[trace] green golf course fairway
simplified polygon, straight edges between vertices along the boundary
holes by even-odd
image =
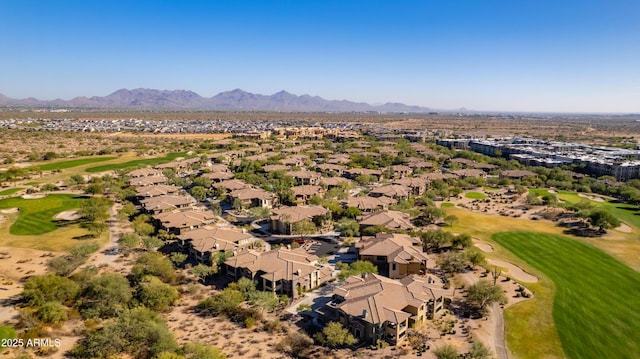
[[[25,188],[11,188],[9,189],[8,189],[0,191],[0,195],[10,195],[16,193]]]
[[[53,163],[49,163],[34,167],[37,169],[43,171],[60,170],[93,163],[107,161],[112,160],[118,157],[91,157],[89,158],[84,158],[57,162]]]
[[[486,197],[486,195],[482,193],[478,192],[469,192],[465,193],[465,195],[466,198],[475,199],[485,199]]]
[[[85,170],[90,173],[99,172],[129,168],[142,167],[140,166],[156,165],[170,162],[174,160],[179,157],[185,157],[187,154],[184,152],[180,152],[178,153],[169,153],[163,157],[150,158],[135,160],[130,161],[122,163],[109,164],[95,167],[91,167]]]
[[[640,274],[591,245],[562,236],[529,232],[504,232],[493,235],[493,240],[543,273],[555,283],[556,291],[553,301],[553,319],[566,356],[573,359],[582,358],[638,358],[640,354]],[[508,343],[512,349],[525,348],[533,344],[524,342],[534,340],[536,333],[518,333],[519,340],[523,342]]]
[[[19,207],[19,212],[18,217],[9,229],[10,234],[15,235],[37,235],[47,233],[53,231],[58,228],[58,224],[52,219],[55,215],[61,212],[77,208],[79,208],[82,198],[76,195],[68,194],[50,194],[43,198],[31,199],[25,199],[21,197],[16,197],[0,200],[0,209],[5,209]]]

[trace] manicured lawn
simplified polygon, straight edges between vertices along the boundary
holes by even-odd
[[[529,192],[534,194],[537,196],[541,197],[550,194],[548,190],[549,189],[529,189]]]
[[[101,172],[128,168],[132,168],[146,166],[151,165],[151,166],[170,162],[174,160],[179,157],[185,157],[187,153],[181,152],[177,153],[170,153],[163,157],[151,158],[135,160],[130,161],[122,163],[109,164],[95,167],[91,167],[86,170],[88,172]]]
[[[485,199],[486,197],[486,195],[482,193],[478,192],[466,192],[465,195],[466,198],[475,199]]]
[[[7,190],[0,191],[0,195],[10,195],[16,193],[24,188],[11,188],[9,189],[5,189]]]
[[[483,188],[486,190],[492,191],[496,191],[501,189],[500,187],[496,187],[484,186]]]
[[[455,204],[450,202],[444,202],[441,204],[441,208],[450,208],[455,207]]]
[[[12,339],[16,337],[16,331],[12,327],[6,326],[0,326],[0,338],[3,339]]]
[[[640,210],[637,206],[629,205],[631,204],[619,203],[611,200],[604,202],[595,201],[591,200],[592,203],[595,204],[608,211],[622,221],[627,224],[640,229]],[[576,193],[574,192],[559,191],[558,198],[571,203],[576,203],[587,198],[581,197]]]
[[[88,158],[83,158],[77,159],[44,164],[39,166],[36,166],[35,169],[45,171],[58,170],[70,168],[84,165],[92,163],[101,162],[115,159],[118,157],[90,157]]]
[[[570,358],[634,358],[640,353],[640,342],[638,335],[640,331],[640,297],[638,293],[640,286],[640,274],[591,245],[562,236],[529,232],[506,232],[493,235],[493,240],[541,272],[553,282],[555,289],[553,300],[553,318],[565,355]],[[517,323],[518,312],[523,310],[519,304],[505,313],[508,325],[507,329],[508,347],[522,358],[540,358],[548,355],[557,356],[559,353],[546,349],[549,345],[546,338],[554,333],[540,331],[535,325],[539,321],[534,310],[529,323]],[[532,303],[542,294],[542,302],[550,293],[537,293]],[[524,305],[524,310],[531,310],[532,304]]]
[[[52,194],[43,198],[35,199],[25,199],[17,197],[0,200],[0,209],[4,209],[18,207],[20,210],[17,218],[10,228],[9,233],[13,235],[39,235],[53,231],[58,228],[58,224],[53,221],[53,217],[60,212],[80,207],[80,203],[82,198],[75,195],[65,194]]]
[[[37,185],[41,183],[42,182],[28,182],[23,185],[30,186]]]

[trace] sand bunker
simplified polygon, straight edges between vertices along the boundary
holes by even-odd
[[[59,220],[65,220],[69,221],[78,220],[80,217],[77,211],[75,210],[72,210],[68,211],[64,211],[57,214],[54,218],[54,219]]]
[[[579,193],[578,196],[584,198],[586,198],[593,201],[600,202],[604,202],[606,201],[602,198],[597,196],[582,194],[584,193]]]
[[[533,282],[538,282],[538,278],[526,272],[521,268],[512,263],[502,260],[488,259],[487,262],[492,265],[495,265],[500,267],[507,268],[507,272],[501,273],[504,275],[508,275],[519,281],[532,283]]]
[[[630,233],[632,232],[632,228],[628,225],[624,223],[620,223],[622,224],[618,227],[614,229],[616,230],[625,233]]]
[[[489,243],[480,241],[476,238],[473,238],[474,245],[478,248],[484,252],[489,253],[493,252],[494,250],[493,246]]]
[[[12,208],[0,210],[0,213],[9,214],[13,213],[17,213],[19,210],[19,208],[15,207],[16,208]]]
[[[38,199],[43,198],[47,195],[45,194],[26,194],[21,197],[24,199]]]

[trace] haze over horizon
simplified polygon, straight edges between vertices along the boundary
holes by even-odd
[[[640,2],[616,1],[515,2],[507,1],[409,1],[400,3],[384,1],[307,1],[303,2],[245,1],[128,2],[118,1],[53,2],[0,0],[0,44],[4,56],[0,57],[0,93],[13,98],[68,99],[78,96],[105,96],[120,88],[186,89],[207,97],[238,88],[254,93],[271,94],[284,90],[298,95],[307,94],[333,100],[348,100],[373,104],[395,102],[438,109],[467,108],[482,111],[563,112],[640,112],[640,47],[638,42]]]

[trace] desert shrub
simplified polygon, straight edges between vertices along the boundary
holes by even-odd
[[[142,359],[153,358],[163,352],[174,353],[179,349],[174,337],[170,332],[166,324],[159,315],[146,308],[136,308],[136,309],[124,311],[116,320],[109,322],[102,328],[89,333],[86,339],[77,344],[71,352],[72,356],[79,358],[106,358],[119,357],[125,353],[133,357]]]
[[[37,319],[43,323],[46,324],[56,325],[67,320],[68,319],[67,310],[63,305],[57,302],[48,302],[38,307],[34,314]]]
[[[29,306],[39,306],[49,302],[70,303],[74,301],[80,291],[80,287],[72,280],[52,274],[41,276],[35,276],[30,278],[26,281],[22,295],[22,299],[27,302]]]

